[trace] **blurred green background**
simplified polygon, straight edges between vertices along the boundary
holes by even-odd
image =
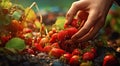
[[[75,0],[11,0],[12,2],[17,4],[21,4],[25,7],[31,6],[30,5],[34,2],[36,2],[40,10],[51,11],[64,11],[69,10],[67,9],[71,6],[72,2],[77,1]]]

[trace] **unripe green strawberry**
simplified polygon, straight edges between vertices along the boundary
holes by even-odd
[[[83,62],[79,65],[82,66],[93,66],[92,62],[88,61],[87,62]]]

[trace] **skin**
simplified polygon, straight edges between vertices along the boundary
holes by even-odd
[[[108,14],[110,7],[111,7],[114,0],[78,0],[80,1],[73,2],[73,3],[68,11],[66,15],[66,25],[70,25],[71,21],[72,23],[72,18],[73,20],[75,16],[78,16],[79,12],[80,14],[82,10],[83,11],[87,13],[88,13],[88,15],[87,19],[84,23],[82,27],[81,27],[77,33],[72,36],[71,40],[79,42],[83,42],[87,41],[91,39],[93,39],[100,29],[104,26],[107,14]],[[80,20],[79,16],[77,19]]]

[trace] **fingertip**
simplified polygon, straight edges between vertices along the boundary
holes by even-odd
[[[65,21],[67,26],[68,25],[69,25],[73,19],[74,17],[75,16],[69,13],[67,13],[66,16],[66,21]]]

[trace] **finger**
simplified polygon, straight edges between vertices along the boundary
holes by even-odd
[[[66,20],[67,18],[66,22],[68,22],[65,24],[70,24],[72,21],[74,17],[74,15],[75,17],[77,13],[80,9],[81,10],[85,7],[86,7],[85,3],[81,1],[77,1],[73,3],[71,7],[68,11],[66,15]]]
[[[80,30],[83,26],[85,24],[85,20],[82,20],[80,23],[78,30],[79,29]]]
[[[92,27],[93,26],[94,26],[98,18],[95,19],[94,17],[97,16],[95,12],[93,11],[92,10],[89,14],[88,18],[84,25],[83,26],[77,33],[73,35],[71,39],[75,40],[74,39],[76,40],[82,37],[89,32]]]
[[[79,42],[84,42],[89,40],[93,38],[94,38],[94,37],[104,24],[104,21],[100,22],[99,22],[96,24],[95,25],[86,35],[81,38],[78,39]]]
[[[87,20],[87,18],[89,14],[87,11],[83,10],[84,11],[79,11],[77,14],[77,19],[80,20]]]
[[[84,25],[88,15],[89,14],[85,11],[79,11],[77,14],[77,18],[78,22],[80,22],[79,28],[77,29],[81,29],[83,25]]]

